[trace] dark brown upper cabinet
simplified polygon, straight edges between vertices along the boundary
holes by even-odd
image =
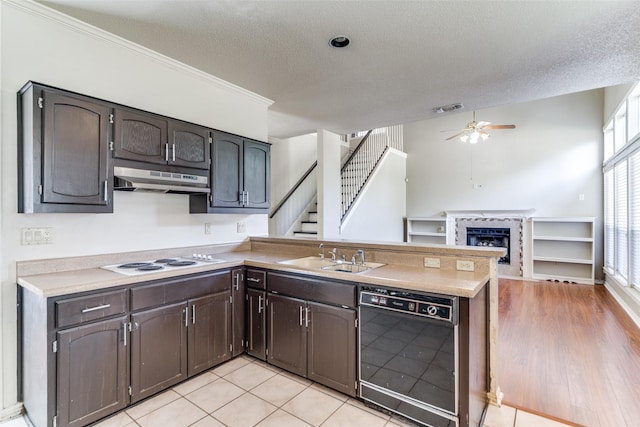
[[[116,108],[114,115],[115,122],[114,139],[114,157],[116,158],[166,165],[169,159],[167,131],[168,125],[167,120],[156,115],[120,108]]]
[[[210,166],[210,149],[212,138],[210,130],[200,126],[175,120],[169,120],[169,164],[187,167],[207,170]]]
[[[190,213],[265,213],[269,210],[270,150],[270,145],[265,143],[222,132],[213,131],[213,140],[212,165],[211,171],[212,195],[190,195]]]
[[[178,166],[199,169],[208,169],[210,164],[210,151],[211,133],[209,129],[189,123],[145,112],[123,108],[116,108],[115,112],[114,151],[114,158],[163,165]]]
[[[65,213],[69,212],[92,213],[113,212],[112,196],[113,186],[113,175],[109,151],[109,143],[111,135],[111,110],[110,105],[94,99],[29,82],[18,94],[19,170],[18,213]]]

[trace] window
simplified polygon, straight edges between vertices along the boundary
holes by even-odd
[[[630,157],[629,162],[630,173],[629,174],[629,206],[630,244],[629,244],[631,264],[630,269],[630,285],[640,288],[640,149]]]
[[[604,223],[605,271],[608,276],[613,276],[620,284],[640,290],[640,83],[635,87],[609,123],[604,128],[604,163],[603,167],[604,189]]]

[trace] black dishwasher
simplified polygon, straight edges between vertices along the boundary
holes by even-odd
[[[453,427],[458,425],[458,392],[457,383],[458,361],[458,298],[424,293],[406,292],[378,287],[361,285],[359,289],[360,338],[360,396],[366,401],[424,424],[435,427]]]

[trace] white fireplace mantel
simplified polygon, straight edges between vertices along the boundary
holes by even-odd
[[[444,211],[447,218],[468,217],[476,217],[507,218],[528,218],[533,217],[536,209],[532,208],[531,209],[519,210],[454,210]]]

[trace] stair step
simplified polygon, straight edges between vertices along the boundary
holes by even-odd
[[[293,233],[294,237],[310,237],[317,236],[317,232],[301,231],[294,231]]]
[[[317,212],[309,212],[308,215],[308,220],[312,222],[317,222],[318,216]]]
[[[316,232],[316,234],[318,229],[318,225],[317,221],[301,221],[301,231],[306,232]]]

